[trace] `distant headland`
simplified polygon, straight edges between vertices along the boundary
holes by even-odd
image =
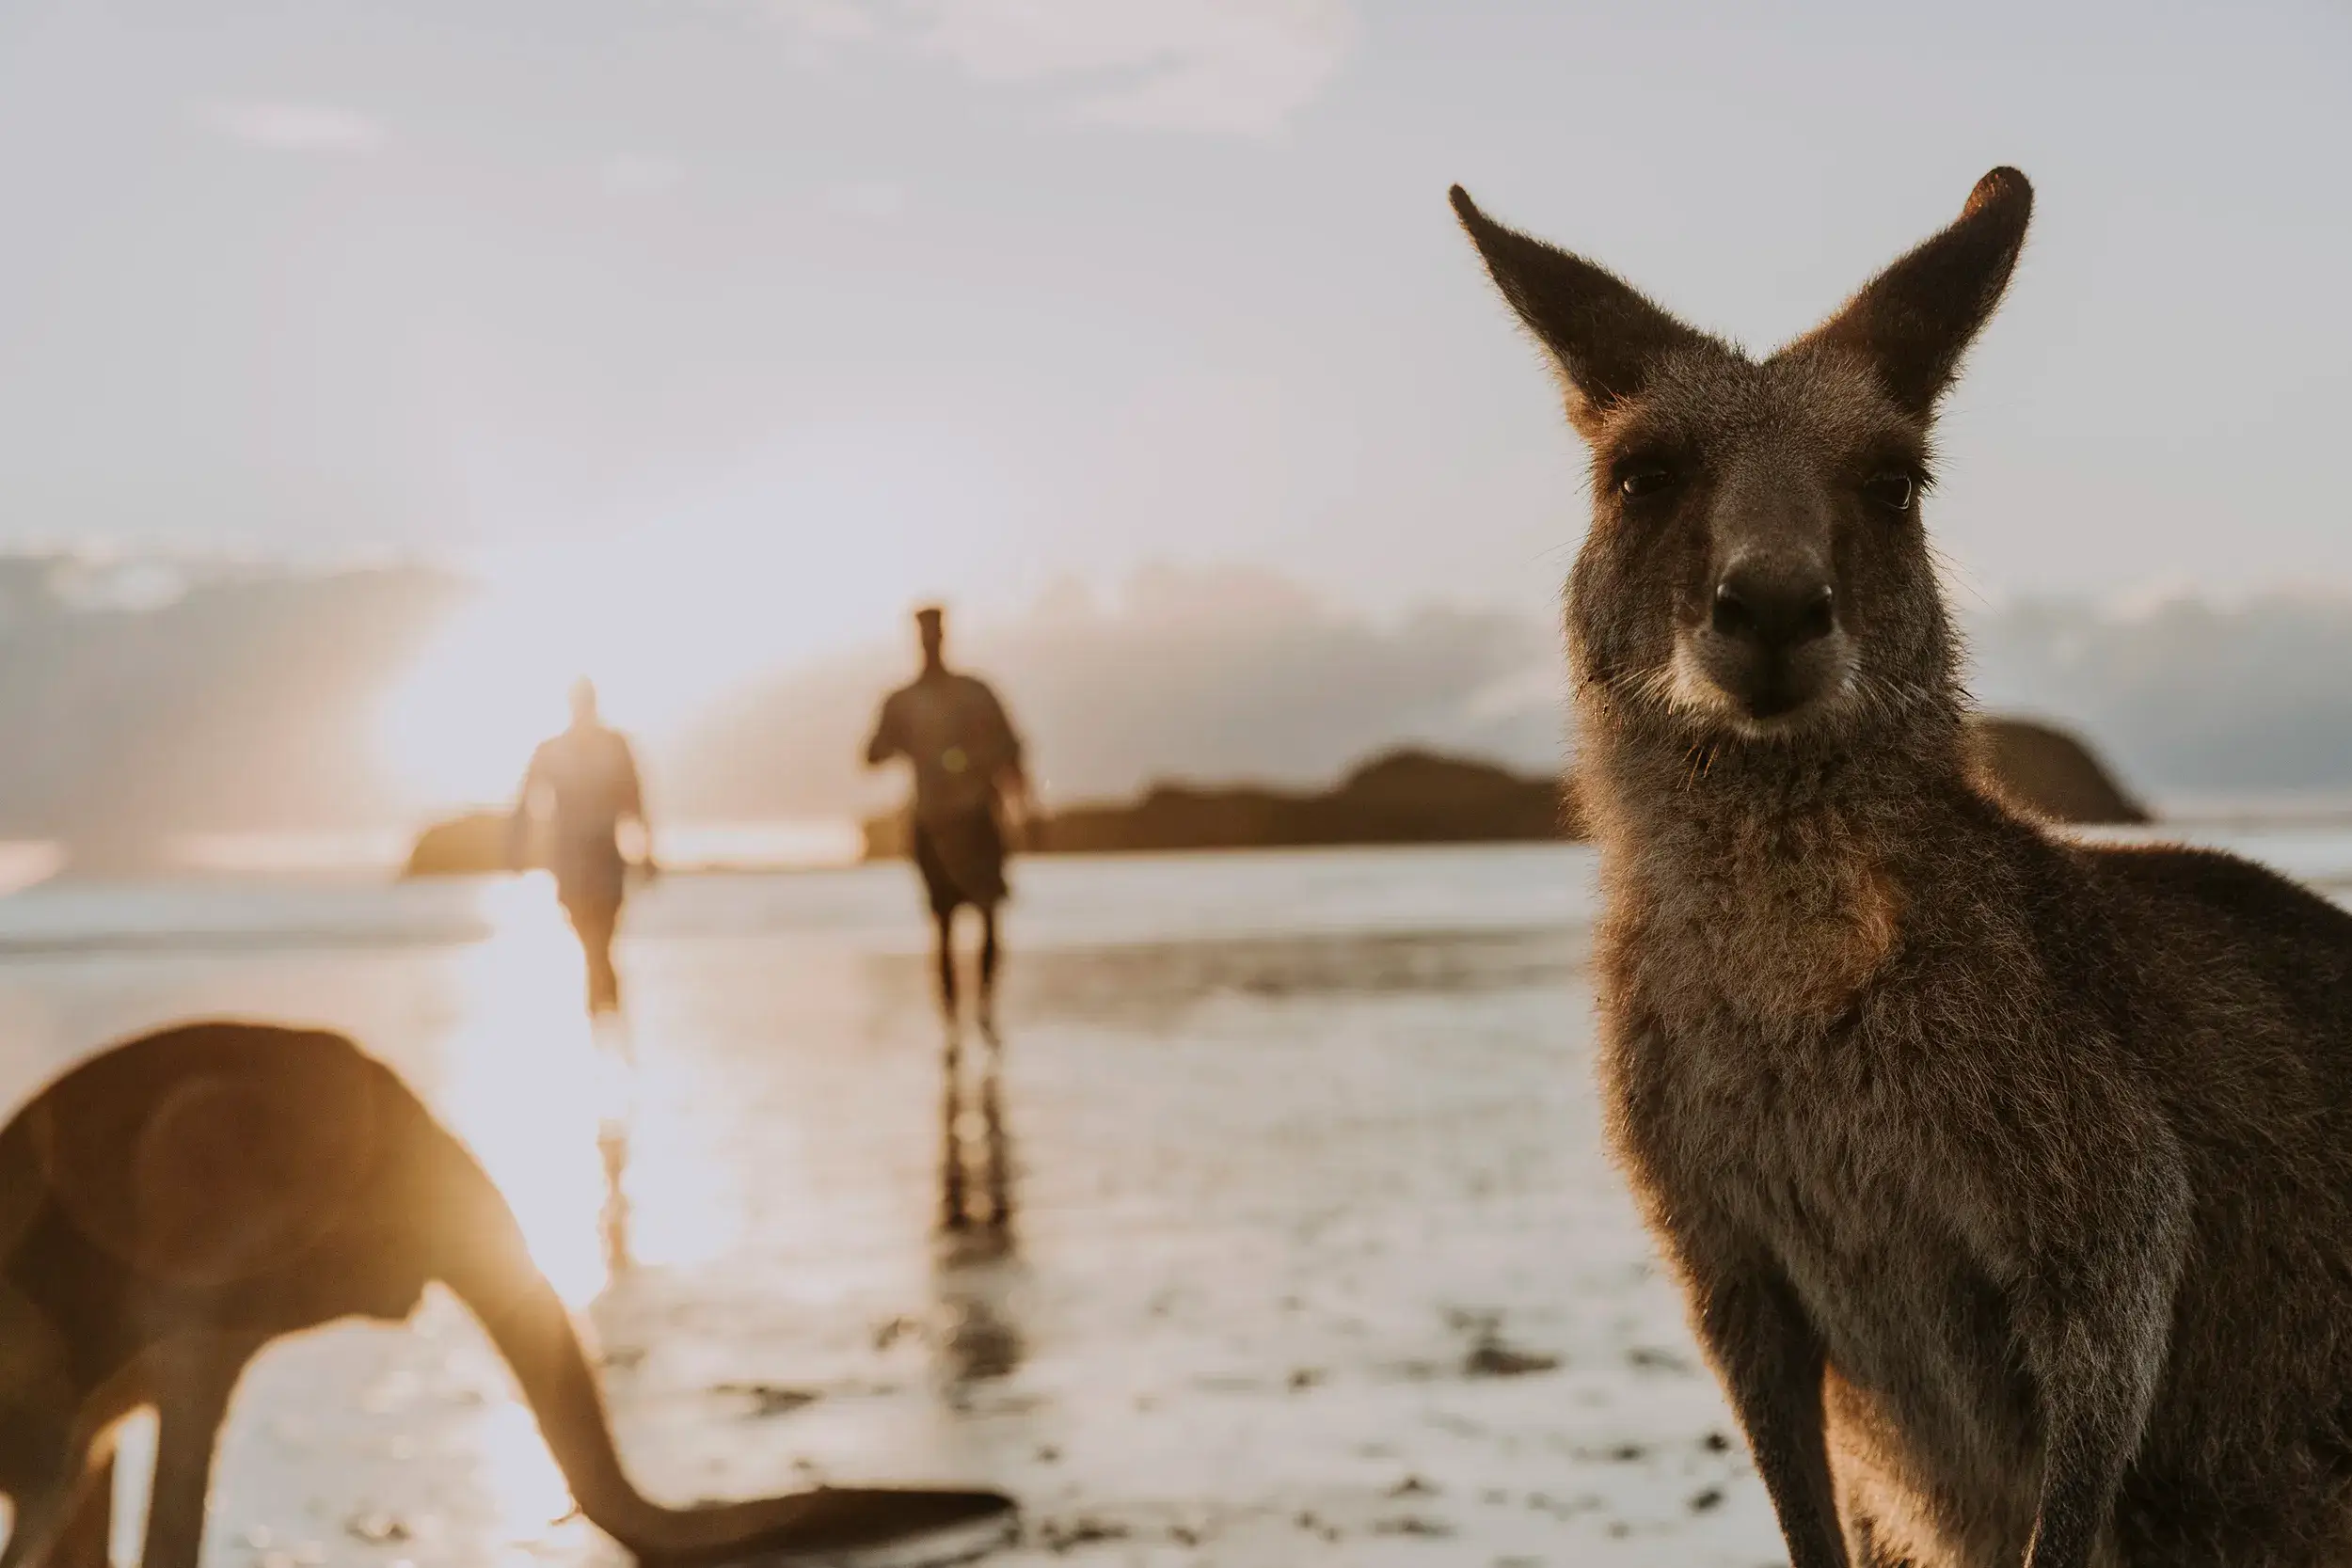
[[[1523,774],[1486,762],[1405,747],[1370,759],[1325,791],[1162,782],[1130,801],[1073,804],[1032,823],[1028,848],[1046,853],[1156,852],[1244,848],[1579,840],[1584,830],[1571,789],[1554,778]],[[2014,718],[1982,718],[1973,723],[1985,774],[2010,801],[2048,820],[2071,824],[2131,824],[2152,819],[2082,741],[2050,725]],[[473,812],[437,822],[418,837],[404,869],[405,877],[478,875],[506,868],[508,816],[502,812]],[[905,817],[896,811],[863,823],[864,859],[901,858],[907,851]]]
[[[1147,852],[1233,848],[1576,840],[1585,835],[1572,785],[1558,779],[1520,774],[1483,761],[1401,748],[1365,762],[1327,791],[1286,791],[1250,785],[1207,786],[1164,782],[1131,802],[1073,805],[1032,824],[1028,848],[1046,853]],[[2010,718],[1980,718],[1972,724],[1982,768],[2005,799],[2045,820],[2076,825],[2144,823],[2152,819],[2082,741],[2044,723]],[[866,860],[896,858],[907,854],[906,818],[895,812],[864,823]]]

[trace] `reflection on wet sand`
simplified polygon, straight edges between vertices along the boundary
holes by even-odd
[[[945,1050],[942,1177],[942,1235],[934,1250],[933,1287],[945,1323],[941,1342],[949,1402],[960,1404],[969,1386],[1007,1377],[1020,1366],[1025,1347],[1008,1303],[1021,1270],[1015,1228],[1012,1149],[1002,1105],[1002,1036],[992,1028],[984,1033],[977,1084],[967,1085],[961,1038],[951,1032]]]
[[[635,1043],[626,1014],[616,1009],[592,1015],[596,1069],[600,1083],[596,1141],[604,1180],[604,1195],[597,1223],[607,1275],[615,1280],[631,1267],[630,1223],[632,1205],[628,1183],[631,1129],[637,1115],[637,1064]]]
[[[983,1222],[988,1230],[1004,1234],[1009,1243],[1013,1215],[1009,1148],[1001,1107],[1002,1036],[993,1028],[984,1032],[978,1084],[966,1087],[961,1037],[952,1029],[946,1038],[943,1064],[944,1096],[942,1176],[942,1226],[948,1233],[965,1231]],[[980,1193],[977,1203],[972,1193],[975,1163]]]
[[[458,1021],[440,1055],[448,1078],[442,1099],[446,1118],[488,1171],[522,1225],[535,1260],[568,1304],[577,1308],[594,1298],[609,1282],[596,1224],[604,1181],[594,1137],[605,1104],[616,1091],[587,1018],[577,1001],[582,959],[538,878],[489,883],[481,892],[490,937],[460,958]]]
[[[544,879],[429,889],[436,921],[492,934],[482,945],[17,958],[0,969],[19,1084],[51,1075],[66,1048],[174,1017],[232,1009],[331,1022],[375,1047],[499,1174],[539,1258],[583,1260],[601,1386],[628,1465],[662,1498],[751,1495],[785,1481],[931,1479],[1004,1486],[1031,1500],[1030,1536],[992,1564],[1209,1560],[1315,1568],[1457,1560],[1752,1568],[1777,1536],[1646,1237],[1605,1159],[1592,1094],[1581,898],[1582,850],[1038,862],[1007,1002],[992,1156],[982,1037],[966,1034],[955,1115],[967,1225],[946,1230],[942,1046],[928,951],[908,922],[901,867],[847,878],[675,878],[644,902],[623,955],[637,1055],[620,1177],[628,1273],[612,1276],[597,1217],[609,1196],[578,954]],[[570,1502],[508,1371],[458,1301],[436,1291],[408,1329],[339,1328],[273,1348],[253,1370],[228,1427],[209,1568],[609,1568],[622,1560],[585,1522],[551,1523]],[[988,1223],[1000,1170],[1008,1226]]]
[[[607,1271],[615,1278],[628,1271],[630,1261],[628,1236],[630,1204],[626,1183],[628,1151],[628,1131],[626,1122],[607,1119],[598,1130],[598,1145],[605,1176],[605,1198],[598,1222]]]
[[[706,1133],[709,1085],[674,1052],[644,1051],[627,1013],[584,1014],[577,1000],[582,958],[539,879],[486,883],[482,905],[491,936],[459,959],[459,1019],[441,1053],[447,1116],[515,1207],[537,1260],[571,1306],[584,1306],[632,1265],[696,1263],[723,1252],[735,1238],[742,1214],[711,1163]]]

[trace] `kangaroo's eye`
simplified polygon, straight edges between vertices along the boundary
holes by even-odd
[[[1656,462],[1643,462],[1631,466],[1620,472],[1616,483],[1621,494],[1629,499],[1643,499],[1662,493],[1674,483],[1676,476],[1671,468]]]
[[[1896,469],[1873,475],[1863,486],[1864,495],[1875,504],[1892,512],[1907,512],[1914,498],[1915,487],[1914,478],[1909,474]]]

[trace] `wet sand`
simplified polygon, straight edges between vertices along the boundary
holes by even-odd
[[[912,876],[895,867],[821,877],[677,879],[652,891],[623,942],[635,1073],[610,1072],[579,1014],[579,964],[539,883],[337,894],[331,921],[285,895],[227,906],[185,891],[0,911],[0,1091],[11,1107],[80,1050],[157,1022],[220,1012],[333,1023],[393,1061],[483,1155],[523,1217],[540,1259],[594,1327],[625,1452],[642,1485],[673,1501],[838,1481],[985,1482],[1022,1498],[1026,1530],[1002,1564],[1767,1564],[1780,1560],[1768,1509],[1597,1139],[1585,954],[1590,866],[1581,850],[1540,848],[1041,863],[1024,867],[992,1099],[986,1042],[965,1041],[963,1101],[950,1123]],[[206,1562],[228,1568],[615,1562],[621,1555],[575,1516],[502,1369],[462,1308],[437,1291],[405,1327],[341,1326],[269,1352],[240,1391],[224,1451]],[[952,1125],[978,1225],[943,1232],[943,1164]],[[618,1212],[609,1205],[596,1127],[618,1109],[630,1128]],[[1012,1208],[1001,1232],[984,1222],[996,1185]],[[625,1219],[627,1257],[611,1268],[606,1233]]]

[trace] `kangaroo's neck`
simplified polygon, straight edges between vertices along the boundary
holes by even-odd
[[[1602,855],[1608,910],[1602,943],[1610,978],[1663,1016],[1723,1021],[1768,1032],[1810,1032],[1835,1022],[1895,959],[1925,894],[1922,847],[1947,839],[1967,784],[1963,730],[1956,708],[1861,746],[1833,748],[1730,739],[1708,748],[1607,721],[1587,722],[1578,768],[1581,800]]]

